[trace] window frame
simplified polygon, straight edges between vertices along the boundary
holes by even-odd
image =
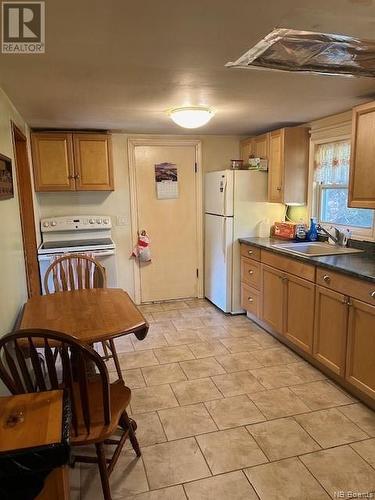
[[[361,228],[356,226],[328,223],[320,220],[321,210],[321,184],[314,181],[314,170],[315,148],[323,144],[351,140],[351,136],[347,134],[344,135],[328,137],[315,140],[311,139],[310,144],[309,181],[309,211],[310,217],[315,217],[319,224],[326,229],[334,226],[341,230],[348,229],[352,232],[352,239],[364,241],[375,241],[375,216],[374,216],[372,228]],[[337,185],[330,184],[329,187],[348,188],[348,185],[341,184]]]

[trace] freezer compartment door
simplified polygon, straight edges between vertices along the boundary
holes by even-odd
[[[209,172],[205,174],[205,213],[206,213],[224,216],[233,216],[233,212],[234,174],[234,170],[221,170],[223,171]]]
[[[205,214],[205,296],[214,304],[225,312],[231,312],[232,304],[232,256],[233,234],[233,218]]]

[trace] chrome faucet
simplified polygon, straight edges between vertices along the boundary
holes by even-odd
[[[334,241],[335,245],[341,246],[345,247],[346,246],[351,235],[351,233],[348,229],[344,232],[333,226],[330,227],[333,228],[335,232],[335,236],[334,236],[327,230],[319,224],[317,226],[317,230],[323,232],[330,238]]]

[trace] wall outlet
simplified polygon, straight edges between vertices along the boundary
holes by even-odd
[[[117,216],[117,226],[126,226],[127,224],[127,217],[125,216]]]

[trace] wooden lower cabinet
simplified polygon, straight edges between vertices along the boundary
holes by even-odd
[[[249,286],[259,289],[260,288],[261,274],[261,264],[255,260],[244,257],[241,257],[241,281]]]
[[[315,313],[314,339],[313,352],[314,357],[337,375],[344,376],[345,372],[345,359],[347,335],[348,307],[348,297],[342,294],[320,286],[316,286]]]
[[[261,279],[262,298],[261,319],[271,327],[278,333],[283,333],[284,312],[285,306],[284,296],[287,278],[285,273],[271,267],[262,264]]]
[[[314,311],[315,295],[315,287],[314,283],[308,281],[288,274],[287,277],[285,292],[285,300],[284,335],[292,342],[305,351],[311,353],[313,344]]]
[[[375,398],[375,306],[367,304],[358,300],[350,299],[348,326],[348,337],[346,367],[346,379],[355,386],[372,398]]]
[[[241,283],[241,305],[243,309],[259,318],[260,314],[260,310],[261,302],[260,292],[256,289],[250,286],[245,283]]]

